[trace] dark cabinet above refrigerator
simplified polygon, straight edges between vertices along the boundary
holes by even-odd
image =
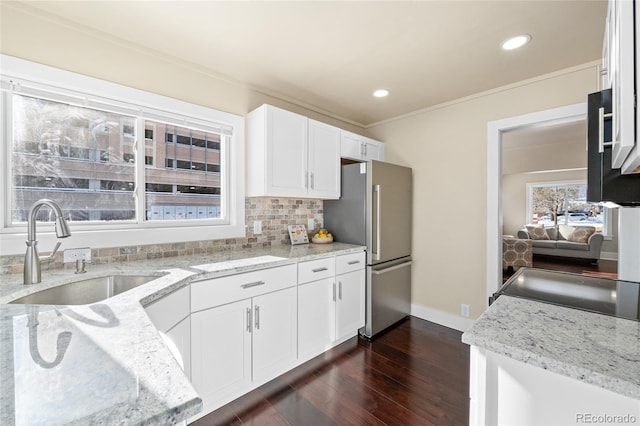
[[[621,169],[612,169],[612,149],[610,144],[612,128],[611,105],[611,88],[600,92],[593,93],[588,96],[588,121],[587,132],[588,152],[587,201],[594,202],[614,203],[620,206],[629,206],[640,207],[640,174],[621,174]]]

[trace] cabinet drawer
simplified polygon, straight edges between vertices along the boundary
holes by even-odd
[[[176,325],[190,314],[189,307],[189,285],[165,296],[144,308],[147,314],[156,328],[162,332],[166,332]]]
[[[340,255],[336,257],[336,274],[342,274],[358,270],[365,268],[366,258],[366,252],[360,252],[344,255]]]
[[[335,256],[304,262],[298,263],[298,284],[302,283],[314,281],[334,276],[335,274]]]
[[[283,266],[218,278],[194,282],[191,285],[191,312],[196,312],[205,309],[248,298],[296,285],[296,264]]]

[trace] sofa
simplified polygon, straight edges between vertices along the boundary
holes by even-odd
[[[556,227],[550,227],[546,228],[541,225],[527,225],[517,233],[517,238],[522,239],[531,240],[532,244],[533,254],[591,260],[591,262],[597,263],[600,257],[601,248],[604,238],[601,233],[595,232],[595,228],[590,226],[576,226],[560,225]]]

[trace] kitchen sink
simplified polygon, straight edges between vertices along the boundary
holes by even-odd
[[[80,305],[98,302],[132,289],[156,279],[161,275],[109,275],[107,276],[85,279],[54,287],[39,291],[34,293],[9,302],[13,304],[35,304],[58,305]]]

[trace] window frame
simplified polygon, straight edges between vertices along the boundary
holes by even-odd
[[[564,180],[562,181],[536,182],[531,182],[526,184],[527,198],[526,204],[525,223],[533,223],[532,211],[533,201],[533,188],[542,187],[578,185],[585,185],[587,184],[586,180]],[[603,224],[601,232],[605,238],[610,238],[612,235],[612,224],[611,226],[612,218],[610,208],[603,206]]]
[[[143,120],[138,120],[136,152],[139,160],[136,166],[136,205],[137,217],[135,221],[99,223],[75,222],[70,223],[72,236],[63,241],[63,248],[78,247],[103,248],[245,237],[244,184],[244,117],[83,75],[5,55],[0,55],[0,76],[4,88],[10,80],[30,89],[52,92],[59,98],[53,100],[64,101],[65,97],[83,97],[88,107],[104,104],[123,110],[135,111],[145,119],[154,121],[171,119],[179,126],[186,122],[205,131],[219,125],[231,131],[228,144],[221,144],[220,170],[221,178],[221,190],[224,194],[223,219],[205,219],[191,220],[149,221],[144,218],[145,187],[144,182],[145,165],[144,161],[146,140]],[[20,254],[24,252],[27,224],[11,225],[10,205],[12,185],[12,143],[4,143],[2,149],[2,165],[3,171],[0,175],[0,222],[0,255]],[[2,138],[7,142],[12,141],[13,131],[10,118],[10,97],[3,88],[0,104],[0,118],[3,123]],[[56,238],[53,225],[38,222],[37,236],[40,252],[48,252],[55,243]]]

